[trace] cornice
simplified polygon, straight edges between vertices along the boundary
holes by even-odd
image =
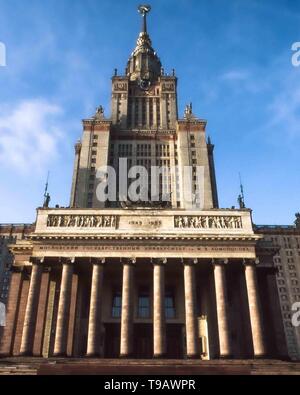
[[[62,240],[69,241],[91,241],[96,240],[111,241],[115,240],[138,241],[149,241],[153,240],[158,241],[205,241],[205,242],[209,241],[214,242],[218,241],[241,242],[255,242],[261,239],[263,236],[255,235],[205,235],[164,235],[160,236],[156,235],[129,235],[125,236],[121,235],[108,235],[110,234],[102,235],[83,235],[69,234],[67,235],[63,234],[59,235],[33,234],[28,237],[34,242],[37,241],[58,241]]]

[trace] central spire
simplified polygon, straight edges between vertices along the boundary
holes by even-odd
[[[142,28],[138,38],[136,46],[129,59],[127,66],[126,72],[132,81],[140,80],[139,81],[145,80],[153,82],[155,80],[161,75],[161,70],[162,68],[161,63],[156,53],[152,47],[152,43],[149,35],[147,29],[147,15],[151,10],[151,5],[139,5],[138,10],[142,17]]]

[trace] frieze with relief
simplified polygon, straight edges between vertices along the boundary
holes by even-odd
[[[242,218],[239,216],[175,216],[174,221],[175,228],[196,229],[243,229]]]
[[[49,215],[47,221],[47,227],[64,227],[69,228],[73,227],[82,228],[116,228],[117,218],[116,216],[92,215]]]

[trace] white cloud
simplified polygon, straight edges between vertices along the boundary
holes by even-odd
[[[34,100],[25,100],[19,103],[16,107],[0,106],[0,163],[2,167],[13,168],[21,173],[36,172],[44,171],[49,162],[56,157],[58,150],[58,142],[62,135],[59,120],[59,116],[62,112],[61,108],[46,101],[36,99]]]
[[[249,76],[249,74],[247,71],[243,70],[232,70],[225,72],[221,77],[221,79],[228,81],[243,81],[248,80]]]
[[[265,126],[270,129],[274,127],[281,127],[280,131],[283,131],[285,136],[287,136],[292,140],[300,136],[300,89],[297,85],[297,79],[293,80],[291,77],[291,81],[287,81],[284,85],[282,91],[277,94],[273,99],[271,103],[268,108],[270,115],[269,123]],[[300,69],[299,74],[300,76]]]
[[[268,81],[262,80],[260,74],[257,74],[257,70],[237,69],[231,69],[221,74],[219,78],[221,82],[229,85],[231,89],[236,89],[239,93],[243,91],[255,94],[259,93],[268,88]]]

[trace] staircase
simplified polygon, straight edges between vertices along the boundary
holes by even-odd
[[[63,359],[21,358],[7,358],[5,359],[0,359],[0,375],[148,375],[183,375],[274,375],[300,375],[300,363],[286,362],[274,360],[216,360],[212,361],[178,360],[128,360],[116,359],[112,360],[102,359]]]

